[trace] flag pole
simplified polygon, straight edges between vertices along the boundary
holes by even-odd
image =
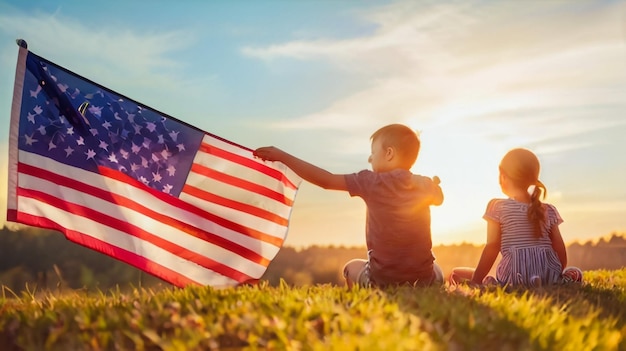
[[[28,47],[27,42],[25,40],[21,39],[16,39],[16,44],[21,47],[25,49],[29,48]]]

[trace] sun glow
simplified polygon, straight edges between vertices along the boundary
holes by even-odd
[[[488,201],[492,198],[502,196],[498,183],[497,164],[506,148],[484,137],[484,131],[467,129],[458,123],[444,124],[438,122],[430,124],[423,124],[420,131],[421,148],[419,157],[412,171],[415,173],[431,177],[437,175],[441,181],[440,185],[444,193],[443,205],[431,208],[431,224],[434,244],[446,244],[463,242],[482,243],[485,237],[485,228],[482,216]],[[409,120],[408,124],[415,129],[419,129],[419,122]],[[442,120],[453,120],[455,116],[446,114]]]

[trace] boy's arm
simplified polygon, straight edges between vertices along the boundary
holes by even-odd
[[[443,191],[442,190],[439,184],[440,184],[440,180],[438,176],[434,176],[433,179],[433,197],[432,204],[436,206],[438,206],[442,204],[444,199]]]
[[[428,177],[418,175],[419,182],[421,187],[428,195],[428,200],[429,204],[437,206],[441,205],[443,203],[444,197],[441,187],[439,186],[440,182],[439,177],[435,176],[432,179]]]
[[[331,173],[323,169],[298,158],[275,147],[272,146],[268,147],[263,147],[256,149],[253,153],[254,156],[260,158],[265,161],[277,161],[281,162],[295,172],[298,176],[311,183],[326,189],[347,191],[347,187],[344,175]]]

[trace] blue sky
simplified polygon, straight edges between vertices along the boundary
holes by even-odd
[[[466,1],[462,2],[382,1],[110,1],[95,3],[80,1],[0,1],[0,123],[8,127],[17,52],[15,38],[24,38],[33,52],[120,93],[205,130],[251,148],[272,144],[339,174],[368,168],[369,135],[387,123],[406,123],[421,132],[422,149],[414,172],[441,177],[446,201],[433,210],[433,243],[485,242],[485,224],[481,217],[490,198],[502,196],[497,183],[497,164],[508,148],[528,147],[537,153],[542,163],[541,178],[548,188],[548,201],[556,205],[565,221],[561,228],[566,242],[594,239],[614,232],[626,232],[626,35],[626,4],[622,1]],[[287,245],[329,244],[364,245],[364,207],[360,200],[303,183],[295,205]],[[6,184],[7,133],[0,133],[0,183]],[[4,211],[6,188],[0,188],[0,210]]]

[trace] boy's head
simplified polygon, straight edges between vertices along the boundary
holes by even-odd
[[[420,149],[420,143],[417,133],[410,128],[401,124],[393,124],[382,127],[371,135],[372,147],[372,152],[368,160],[372,165],[372,169],[376,172],[383,172],[398,168],[406,169],[408,170],[412,167],[416,160]]]

